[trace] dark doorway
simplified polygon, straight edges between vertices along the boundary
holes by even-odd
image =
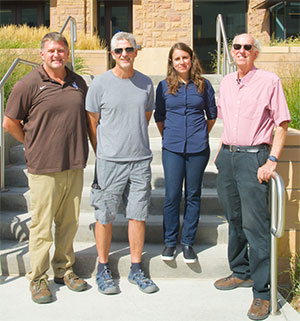
[[[108,48],[110,49],[110,40],[115,33],[119,31],[132,32],[132,1],[98,1],[98,29],[99,37],[105,40]]]
[[[233,0],[229,1],[219,0],[193,0],[193,46],[195,50],[203,68],[206,73],[213,73],[213,68],[211,65],[213,53],[214,54],[217,47],[216,40],[216,18],[218,14],[222,14],[228,39],[233,39],[236,34],[246,32],[246,16],[248,4],[247,5],[247,0]]]

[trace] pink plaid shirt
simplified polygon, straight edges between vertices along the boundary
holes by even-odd
[[[280,79],[274,73],[258,69],[254,67],[238,82],[238,72],[232,73],[224,77],[221,83],[218,101],[218,117],[223,119],[224,123],[222,142],[228,145],[240,145],[247,146],[272,143],[272,136],[274,125],[278,126],[284,121],[290,121],[290,115],[284,94]]]

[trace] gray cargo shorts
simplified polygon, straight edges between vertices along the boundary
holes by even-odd
[[[109,161],[101,159],[97,159],[97,177],[99,188],[92,188],[90,198],[91,205],[95,210],[95,219],[101,224],[107,224],[113,222],[119,210],[120,205],[122,201],[125,208],[125,212],[126,218],[144,222],[148,216],[151,192],[151,171],[150,164],[152,159],[138,161],[120,162]]]

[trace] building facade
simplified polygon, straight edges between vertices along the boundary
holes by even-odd
[[[300,0],[294,0],[162,0],[133,0],[129,1],[123,0],[116,1],[112,0],[49,0],[13,1],[0,1],[0,25],[13,23],[18,24],[26,23],[31,26],[37,26],[43,24],[54,30],[60,30],[67,17],[71,15],[76,19],[78,30],[83,30],[87,33],[96,33],[109,44],[109,40],[113,34],[119,30],[133,32],[142,50],[145,62],[152,57],[152,51],[161,52],[164,58],[167,48],[178,41],[184,42],[193,47],[197,53],[204,67],[208,72],[212,54],[216,48],[216,17],[220,12],[223,16],[228,39],[232,39],[237,33],[248,32],[260,39],[263,44],[267,44],[271,38],[284,39],[300,33]]]

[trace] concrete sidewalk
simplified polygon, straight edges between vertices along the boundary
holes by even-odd
[[[50,277],[50,286],[55,299],[53,303],[41,305],[32,302],[29,290],[29,281],[23,277],[15,277],[11,276],[7,278],[1,276],[0,289],[0,310],[1,320],[26,321],[87,321],[91,320],[112,321],[228,321],[250,321],[246,315],[252,300],[252,291],[248,288],[241,288],[230,291],[219,291],[214,288],[212,280],[186,279],[154,279],[161,290],[154,294],[145,294],[138,290],[136,286],[128,282],[123,276],[118,282],[122,293],[112,296],[106,296],[98,292],[94,277],[86,279],[89,284],[89,290],[78,293],[68,290],[66,286],[56,285]],[[275,316],[269,316],[268,321],[300,321],[300,315],[280,297],[279,301],[282,306],[280,314]]]

